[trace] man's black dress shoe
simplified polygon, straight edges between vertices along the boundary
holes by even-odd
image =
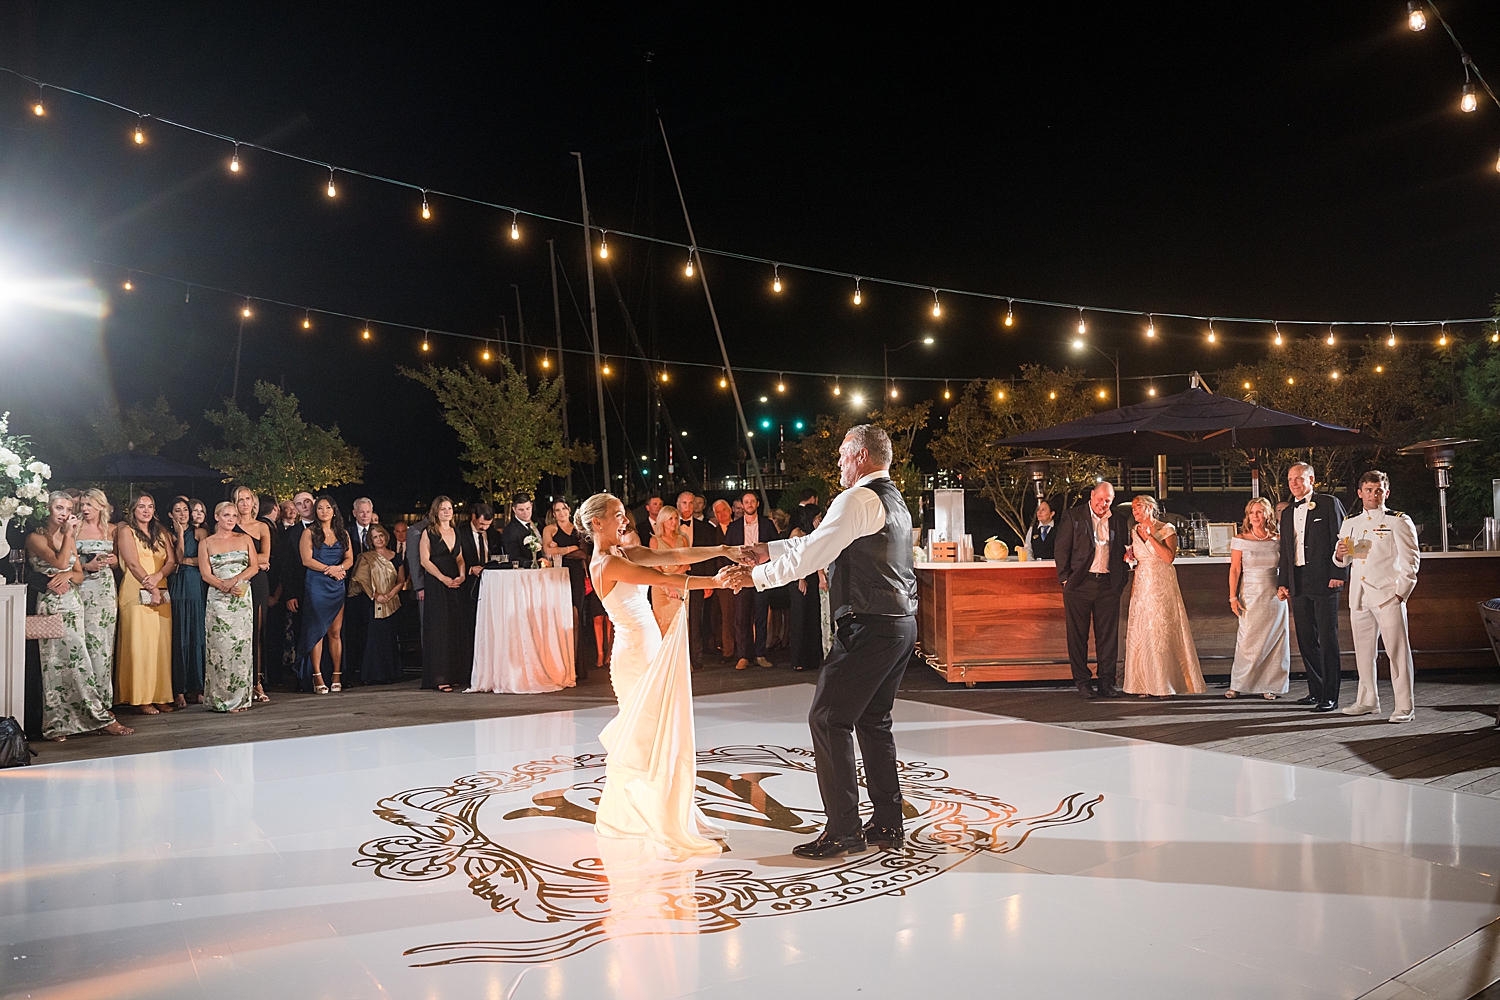
[[[1320,701],[1310,710],[1315,713],[1325,713],[1334,711],[1337,707],[1337,702],[1331,701]]]
[[[1098,696],[1090,682],[1080,682],[1076,686],[1081,696],[1086,700],[1093,700]]]
[[[884,827],[876,826],[872,821],[863,826],[862,833],[865,841],[869,844],[892,849],[900,849],[904,842],[904,830],[901,826],[891,827]]]
[[[863,836],[859,834],[838,838],[831,838],[826,833],[815,840],[792,848],[792,854],[799,857],[813,859],[822,859],[833,858],[848,854],[863,853],[867,848],[867,844]]]
[[[1296,700],[1293,704],[1301,706],[1312,706],[1318,704],[1319,699],[1311,695],[1309,695]]]
[[[1098,693],[1099,697],[1114,699],[1122,697],[1123,693],[1120,689],[1111,683],[1101,681],[1099,684]]]

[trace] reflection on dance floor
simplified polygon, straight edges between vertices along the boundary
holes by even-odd
[[[908,836],[906,847],[813,863],[790,855],[822,822],[804,723],[809,688],[795,686],[696,700],[700,807],[730,831],[728,853],[677,865],[591,833],[604,767],[596,736],[612,712],[600,709],[151,754],[14,770],[0,775],[0,922],[6,941],[0,996],[59,997],[632,997],[903,996],[958,989],[1032,996],[1359,997],[1500,916],[1500,801],[1433,788],[1264,762],[902,702],[896,717]]]

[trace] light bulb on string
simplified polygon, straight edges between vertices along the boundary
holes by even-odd
[[[242,318],[248,319],[252,316],[252,312],[251,308],[250,301],[247,297],[244,303],[241,312]]]
[[[142,146],[145,142],[145,136],[143,128],[143,118],[136,126],[134,131],[133,138],[134,143]]]
[[[941,308],[938,296],[938,291],[935,287],[933,290],[934,302],[932,309],[932,315],[935,319],[941,316]]]
[[[491,354],[488,345],[488,341],[485,341],[481,356],[481,360],[488,362],[491,358]]]
[[[1147,339],[1155,339],[1156,333],[1154,326],[1154,315],[1148,315],[1148,326],[1146,332]]]
[[[1393,325],[1389,326],[1389,336],[1386,342],[1388,347],[1396,347],[1396,338]]]
[[[1101,401],[1106,398],[1106,391],[1102,388],[1098,390],[1098,397]]]
[[[1444,324],[1441,331],[1440,337],[1438,342],[1440,346],[1446,346],[1448,341],[1446,330],[1446,325]]]
[[[951,393],[949,388],[949,384],[946,379],[944,383],[943,398],[946,400],[951,399]]]
[[[1243,389],[1248,390],[1251,388],[1251,384],[1249,381],[1245,381],[1242,385]]]
[[[688,256],[684,271],[685,275],[690,278],[694,276],[694,266],[693,259],[694,251],[691,247],[688,252]]]
[[[841,395],[841,387],[837,378],[836,377],[835,384],[833,391],[833,395],[837,396]]]
[[[1083,307],[1079,307],[1079,321],[1077,327],[1077,332],[1080,336],[1086,334],[1087,330],[1084,315]]]
[[[1216,343],[1216,333],[1213,324],[1213,319],[1209,318],[1209,327],[1207,335],[1207,341],[1210,343]]]
[[[1049,400],[1056,400],[1056,391],[1049,391]]]
[[[424,330],[424,338],[421,345],[421,349],[424,353],[430,351],[429,336],[429,331]]]
[[[1408,26],[1411,31],[1418,32],[1425,30],[1427,26],[1427,19],[1424,11],[1419,3],[1414,0],[1408,0]]]
[[[1467,81],[1463,86],[1460,106],[1462,111],[1466,113],[1471,113],[1476,111],[1478,106],[1477,94],[1473,84]]]
[[[1003,322],[1004,327],[1010,328],[1014,326],[1013,305],[1013,300],[1007,300],[1007,312]]]
[[[1001,401],[1005,400],[1005,394],[1004,390],[997,390],[997,399]]]
[[[607,358],[605,359],[602,365],[601,371],[604,376],[609,376],[611,373],[611,369]]]
[[[599,249],[599,255],[600,259],[608,259],[609,253],[607,243],[607,231],[601,230],[601,239]]]
[[[512,225],[510,228],[510,238],[514,241],[518,241],[521,235],[518,224],[518,212],[513,211],[513,216]]]
[[[1377,365],[1374,369],[1376,373],[1383,373],[1384,369],[1384,365]]]
[[[782,285],[779,278],[779,265],[773,264],[773,292],[778,293],[782,292]]]
[[[332,198],[337,197],[337,191],[335,183],[333,167],[329,166],[329,178],[326,190],[327,197]]]
[[[34,115],[38,117],[45,117],[46,110],[43,102],[42,87],[38,88],[38,96],[32,108]]]
[[[860,278],[856,277],[855,280],[855,290],[853,296],[853,303],[857,306],[861,304],[862,298],[860,287]]]
[[[305,312],[304,319],[301,325],[304,330],[310,330],[312,325],[310,321],[310,312]]]
[[[1333,370],[1330,374],[1330,378],[1333,380],[1337,380],[1340,376],[1340,372],[1337,370]]]
[[[368,324],[366,324],[362,330],[361,337],[362,339],[367,341],[371,339],[372,335]]]
[[[1156,390],[1153,383],[1153,385],[1148,385],[1148,396],[1152,397],[1156,397]]]
[[[431,220],[431,212],[428,199],[427,190],[422,190],[422,203],[420,213],[423,220]]]
[[[542,369],[550,369],[550,353],[544,352],[541,364]]]
[[[779,373],[776,388],[777,393],[784,393],[785,391],[784,377]]]
[[[724,389],[728,387],[727,375],[721,375],[719,382],[719,388]]]
[[[128,291],[132,291],[134,286],[132,281],[128,278],[123,282],[122,286],[123,290]]]
[[[660,381],[665,384],[669,381],[669,374],[664,368],[660,373]]]
[[[1329,332],[1324,342],[1329,346],[1335,346],[1335,335],[1333,327],[1330,326]]]
[[[233,151],[231,160],[229,164],[229,171],[237,174],[240,170],[240,164],[238,158],[238,143],[236,143]]]
[[[1287,385],[1295,385],[1295,378],[1290,376],[1287,379]]]
[[[1273,343],[1277,346],[1283,346],[1283,338],[1279,328],[1279,322],[1273,322],[1273,326],[1275,333]]]

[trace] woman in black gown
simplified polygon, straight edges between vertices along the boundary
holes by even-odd
[[[423,688],[447,692],[467,689],[472,675],[474,636],[472,614],[467,613],[461,589],[466,573],[453,520],[454,508],[450,498],[440,495],[433,500],[428,513],[428,526],[420,538],[420,563],[426,575],[422,612]]]
[[[789,652],[793,670],[801,671],[820,668],[823,658],[819,573],[815,572],[787,588],[790,592]],[[790,532],[791,538],[812,533],[815,519],[823,512],[815,503],[796,507]]]
[[[569,570],[572,604],[575,611],[574,625],[575,645],[575,678],[579,681],[586,680],[589,667],[597,663],[597,649],[586,584],[589,555],[583,545],[583,540],[571,519],[571,509],[565,500],[555,500],[550,507],[551,522],[543,528],[543,552],[552,566],[562,566]]]

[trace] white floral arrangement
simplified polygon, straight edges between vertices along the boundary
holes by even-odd
[[[522,542],[534,555],[541,550],[543,545],[541,538],[533,532],[530,532]]]
[[[17,517],[23,521],[46,507],[45,500],[48,493],[47,481],[53,475],[50,467],[32,454],[28,437],[10,435],[8,425],[9,412],[0,415],[0,523]]]

